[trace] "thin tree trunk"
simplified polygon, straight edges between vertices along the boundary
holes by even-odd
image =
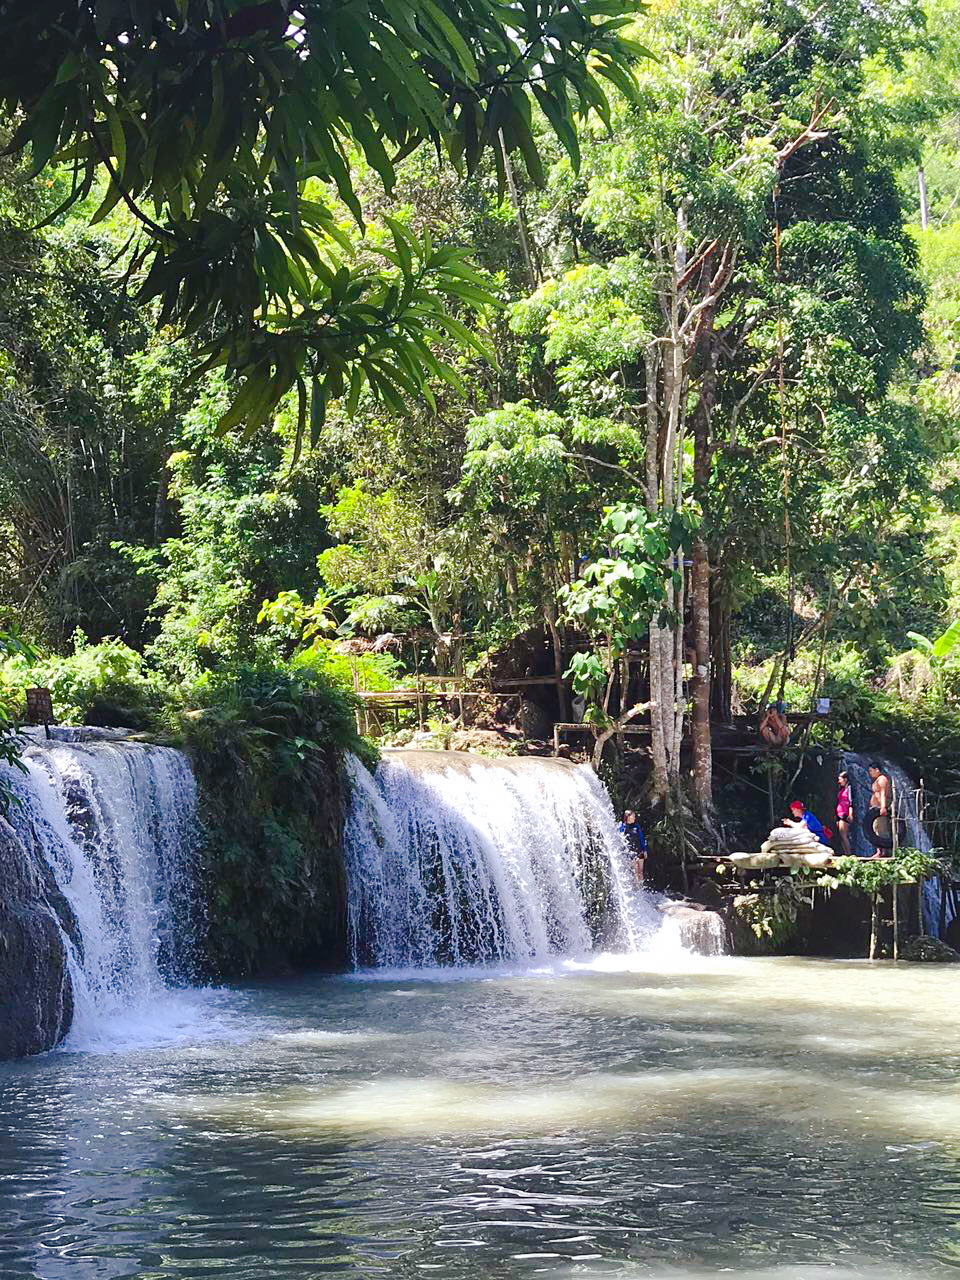
[[[710,713],[710,610],[709,593],[710,571],[708,550],[705,540],[698,536],[694,542],[692,550],[692,608],[694,655],[694,670],[692,684],[693,792],[694,803],[700,817],[708,818],[712,809],[712,747]]]
[[[512,162],[504,140],[503,130],[499,130],[499,142],[508,189],[516,214],[517,225],[522,252],[531,288],[536,289],[539,282],[532,258],[529,235],[525,215],[516,183]]]
[[[876,959],[878,927],[878,895],[876,891],[871,894],[871,929],[869,953],[869,958],[872,960]]]
[[[665,803],[668,791],[667,754],[664,713],[666,700],[662,677],[663,667],[662,657],[663,637],[659,623],[654,618],[649,626],[649,678],[651,709],[652,803],[655,807]],[[659,479],[658,456],[659,439],[658,386],[658,363],[657,348],[649,347],[645,354],[646,390],[646,423],[647,427],[645,467],[646,483],[646,508],[651,517],[659,511]]]
[[[673,674],[674,678],[673,714],[673,745],[670,763],[669,776],[674,798],[679,797],[680,785],[680,768],[683,728],[685,715],[685,701],[683,684],[684,674],[684,631],[683,620],[685,601],[684,585],[682,581],[677,593],[678,597],[676,606],[680,621],[676,625],[674,636]],[[683,553],[681,548],[679,555],[681,563],[681,577],[683,580]]]
[[[693,542],[691,582],[694,665],[692,689],[693,799],[698,816],[709,822],[713,808],[712,785],[712,745],[710,715],[710,664],[711,660],[710,561],[706,537],[699,531]],[[711,342],[708,351],[707,366],[694,419],[694,477],[695,493],[705,519],[711,460],[710,427],[716,393],[716,346]]]
[[[662,466],[662,506],[665,513],[671,513],[678,508],[681,498],[680,487],[682,475],[682,439],[687,387],[686,354],[680,319],[680,285],[687,268],[687,200],[682,200],[677,211],[672,275],[668,305],[670,333],[666,348],[664,388],[665,426]],[[669,805],[678,800],[680,789],[680,759],[685,705],[683,685],[684,657],[684,617],[685,583],[683,567],[683,548],[678,550],[679,568],[679,585],[670,587],[668,604],[676,617],[671,644],[662,644],[664,664],[663,684],[671,690],[668,735],[670,750],[668,761]]]
[[[924,167],[920,167],[917,174],[918,182],[921,227],[925,232],[929,227],[929,209]]]
[[[505,568],[505,577],[508,612],[512,619],[516,618],[518,611],[517,603],[519,590],[516,569],[509,548],[506,553]]]
[[[545,621],[551,637],[554,661],[554,673],[557,692],[559,716],[561,721],[569,722],[571,717],[563,676],[564,666],[561,640],[556,625],[555,616],[552,616],[552,606],[548,606],[544,612]]]
[[[729,723],[732,717],[732,666],[730,644],[730,620],[728,612],[719,599],[719,592],[715,577],[711,582],[712,610],[711,633],[713,651],[711,689],[711,716],[713,720]]]
[[[153,538],[155,545],[159,545],[166,533],[169,473],[165,463],[161,469],[159,477],[156,497],[154,506],[153,529]]]
[[[899,959],[899,885],[894,883],[892,890],[893,954],[893,958],[895,961]]]

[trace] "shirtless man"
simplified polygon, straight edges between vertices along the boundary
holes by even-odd
[[[877,834],[885,837],[890,835],[892,828],[889,814],[891,791],[890,779],[884,772],[881,764],[875,761],[870,764],[867,771],[872,785],[869,807],[873,809],[879,809],[880,815],[874,822],[874,829]],[[875,848],[874,857],[879,859],[887,855],[881,849]]]

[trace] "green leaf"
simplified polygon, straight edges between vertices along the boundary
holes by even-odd
[[[311,444],[315,446],[320,437],[326,416],[326,406],[327,402],[325,389],[318,378],[314,376],[312,383],[310,428]]]
[[[933,644],[933,656],[938,659],[945,659],[950,655],[960,642],[960,619],[953,622]]]
[[[929,657],[935,656],[934,644],[928,638],[917,632],[907,631],[907,638],[911,640],[918,651]]]
[[[462,69],[471,80],[476,80],[479,74],[475,60],[469,48],[454,24],[432,0],[417,0],[417,7],[421,18],[426,17],[428,21],[438,29],[456,54]]]
[[[298,397],[297,423],[292,458],[292,465],[296,464],[300,457],[304,438],[307,410],[307,398],[306,387],[302,376],[298,375],[296,380]]]
[[[55,84],[60,85],[76,79],[79,75],[82,67],[81,61],[76,52],[71,51],[66,56],[61,64],[55,80]]]
[[[115,158],[117,178],[122,182],[126,166],[126,143],[123,125],[119,115],[111,103],[107,100],[104,104],[104,112],[109,129],[112,152]]]
[[[122,191],[113,180],[110,180],[106,194],[90,219],[91,225],[95,225],[104,219],[122,198]]]

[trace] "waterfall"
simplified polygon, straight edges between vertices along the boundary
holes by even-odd
[[[843,767],[848,774],[856,819],[855,828],[851,835],[851,851],[865,858],[873,853],[873,847],[862,826],[862,818],[868,811],[872,784],[867,771],[872,760],[876,759],[890,779],[893,799],[893,810],[900,824],[899,845],[927,852],[931,849],[931,841],[918,813],[916,784],[900,766],[883,756],[868,756],[846,751],[843,755]],[[942,905],[945,925],[949,925],[955,916],[957,904],[955,891],[943,888],[938,877],[924,885],[924,927],[932,937],[939,937]],[[941,894],[945,894],[947,900],[941,905]]]
[[[7,815],[23,847],[41,858],[68,907],[68,922],[58,913],[65,937],[74,1001],[74,1034],[81,1039],[95,1039],[103,1021],[120,1013],[141,1011],[186,974],[191,902],[189,861],[195,823],[196,789],[189,763],[179,750],[127,741],[121,732],[70,731],[54,741],[30,740],[22,753],[23,772],[11,769],[6,777],[15,797]]]
[[[876,758],[891,781],[895,811],[902,825],[899,841],[900,846],[928,851],[932,845],[917,812],[917,787],[902,768],[884,757],[870,757],[846,751],[843,755],[843,767],[848,774],[856,819],[855,829],[851,834],[851,851],[860,856],[870,856],[874,849],[862,826],[863,817],[868,811],[872,784],[867,771],[872,760]]]
[[[638,890],[608,796],[591,769],[556,760],[505,757],[494,760],[466,753],[405,751],[386,753],[373,778],[354,757],[347,762],[354,794],[344,833],[348,878],[348,922],[352,958],[359,967],[419,968],[509,961],[530,962],[557,956],[582,956],[598,947],[637,952],[664,926],[653,896]]]

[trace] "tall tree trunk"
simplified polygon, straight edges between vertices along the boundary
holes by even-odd
[[[703,537],[698,536],[693,543],[691,582],[694,664],[692,691],[693,787],[693,798],[695,807],[700,817],[709,818],[712,808],[712,750],[710,708],[710,569],[707,545]]]
[[[687,375],[685,346],[681,328],[679,283],[686,269],[687,204],[680,203],[671,255],[660,255],[670,283],[658,300],[669,331],[658,345],[658,357],[647,352],[647,446],[646,469],[647,507],[652,514],[670,515],[677,508]],[[663,609],[677,620],[667,627],[654,620],[649,628],[653,773],[651,801],[671,812],[680,796],[680,752],[685,708],[683,686],[684,657],[683,646],[684,595],[681,552],[680,586],[668,581]],[[672,559],[665,567],[670,573],[674,567]],[[658,358],[661,378],[655,376]]]
[[[664,716],[666,697],[662,679],[662,629],[654,618],[649,627],[649,678],[651,709],[652,800],[655,805],[665,803],[669,787],[667,771],[667,747]],[[659,510],[659,419],[658,404],[659,364],[657,348],[649,347],[645,355],[646,387],[646,415],[647,429],[645,466],[647,512],[654,516]]]
[[[677,213],[677,230],[674,244],[673,275],[665,308],[669,323],[669,339],[664,345],[664,438],[661,469],[661,503],[664,514],[670,514],[678,508],[681,497],[679,490],[681,476],[682,438],[686,397],[686,354],[680,319],[680,282],[686,271],[687,203],[682,200]],[[683,685],[684,661],[684,587],[683,548],[679,552],[679,585],[668,586],[667,607],[676,617],[671,630],[664,630],[661,646],[662,687],[669,692],[669,706],[664,706],[664,723],[668,746],[667,774],[668,779],[667,808],[672,809],[680,797],[680,761],[685,705]]]
[[[710,615],[710,557],[705,531],[702,524],[693,542],[691,581],[694,666],[692,689],[693,799],[698,816],[709,822],[712,814],[712,749],[710,707],[711,620]],[[711,462],[710,427],[716,395],[717,370],[715,344],[708,338],[706,347],[707,367],[702,380],[699,401],[693,417],[694,433],[694,490],[705,521]]]

